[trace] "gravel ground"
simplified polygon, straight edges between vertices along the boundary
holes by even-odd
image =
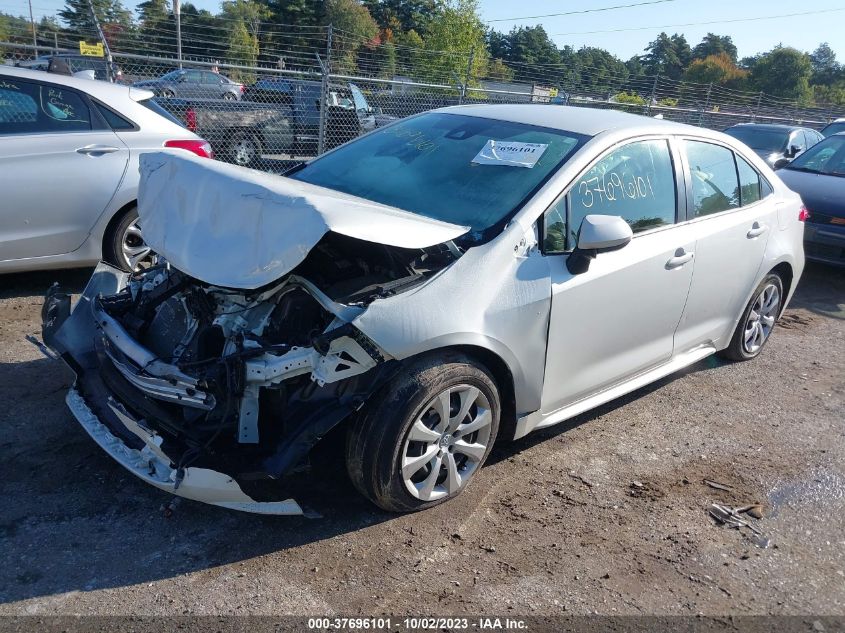
[[[160,509],[171,497],[136,480],[98,448],[72,418],[62,402],[73,375],[61,363],[45,359],[23,336],[39,333],[41,296],[53,279],[80,291],[88,271],[5,276],[0,279],[0,516],[0,614],[490,614],[540,615],[577,614],[845,614],[845,274],[832,268],[809,266],[792,304],[760,359],[732,365],[710,358],[683,372],[554,428],[496,448],[489,464],[461,498],[422,514],[399,516],[382,513],[356,495],[334,451],[325,451],[321,474],[301,497],[324,518],[255,517],[183,500],[169,518]],[[717,526],[706,512],[711,502],[764,504],[764,518],[755,521],[763,536]],[[704,478],[727,484],[729,491],[710,488]]]

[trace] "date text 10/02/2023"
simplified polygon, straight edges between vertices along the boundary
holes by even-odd
[[[518,618],[506,617],[477,617],[473,618],[459,617],[426,617],[406,617],[399,619],[387,617],[324,617],[308,618],[307,623],[308,630],[325,631],[338,630],[342,631],[363,630],[403,630],[408,631],[443,630],[529,630],[527,622]]]

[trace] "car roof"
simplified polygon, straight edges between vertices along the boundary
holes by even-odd
[[[132,99],[139,100],[154,96],[152,92],[137,88],[131,88],[125,85],[103,81],[52,73],[24,68],[0,66],[0,75],[10,76],[65,86],[79,90],[102,100],[107,100],[110,96],[125,97],[132,91]]]
[[[734,128],[749,128],[772,131],[785,131],[798,130],[811,129],[804,126],[781,124],[757,123],[752,123],[741,123],[727,128],[728,130]]]
[[[715,134],[710,130],[676,122],[613,110],[545,104],[475,104],[448,107],[435,110],[439,112],[467,115],[538,126],[592,136],[611,130],[624,129],[634,132],[651,133],[693,133],[699,136],[709,136]]]

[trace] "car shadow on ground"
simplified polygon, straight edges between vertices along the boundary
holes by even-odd
[[[827,317],[845,320],[845,269],[825,264],[813,262],[807,262],[804,271],[789,308],[802,308],[817,315]]]
[[[93,273],[91,267],[67,270],[52,270],[24,273],[0,274],[0,299],[23,297],[43,296],[53,283],[59,283],[64,289],[73,293],[81,293]]]
[[[0,491],[5,502],[0,506],[1,564],[9,571],[0,582],[0,602],[4,603],[74,591],[92,591],[164,580],[184,574],[205,571],[315,543],[391,521],[402,521],[399,516],[379,510],[358,494],[345,474],[342,434],[328,435],[315,459],[315,466],[306,491],[294,495],[321,518],[273,517],[246,514],[182,500],[168,519],[162,507],[174,498],[143,483],[107,456],[84,432],[64,406],[63,398],[74,377],[60,362],[41,359],[26,362],[0,364],[0,400],[6,404],[0,414]],[[546,430],[539,431],[514,443],[502,443],[494,449],[489,464],[494,464],[610,413],[690,373],[714,370],[724,362],[712,356],[682,371]],[[841,301],[844,283],[838,270],[810,265],[791,306],[834,317],[818,308]],[[0,291],[2,297],[35,296],[57,279],[72,291],[81,290],[90,271],[52,272],[6,277]],[[445,507],[441,512],[472,513],[474,505],[457,500],[458,507]]]

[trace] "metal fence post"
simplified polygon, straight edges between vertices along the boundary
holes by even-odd
[[[182,57],[181,21],[181,13],[180,0],[173,0],[173,11],[175,19],[177,46],[177,52],[178,68],[182,69],[183,66]]]
[[[37,41],[36,28],[33,16],[32,4],[31,0],[29,0],[29,10],[30,20],[32,32],[33,44],[35,51],[35,56],[38,57],[38,45]]]
[[[459,104],[462,104],[467,92],[467,87],[469,83],[471,76],[472,72],[472,68],[474,61],[474,55],[475,51],[474,48],[471,48],[469,55],[467,68],[465,77],[463,83],[461,87],[461,91],[459,97]]]
[[[710,111],[711,94],[713,83],[709,82],[707,90],[706,97],[704,108],[700,112],[698,126],[701,127],[703,123],[704,113]]]
[[[325,63],[321,63],[322,77],[320,97],[318,141],[318,155],[322,154],[325,150],[328,94],[329,84],[329,76],[331,68],[332,35],[333,31],[332,23],[327,26],[327,34],[326,57]]]
[[[758,96],[757,104],[752,116],[752,122],[756,122],[756,119],[758,115],[761,105],[762,98],[763,96],[763,92],[761,91]]]
[[[645,115],[650,115],[652,103],[655,102],[656,96],[657,87],[659,78],[659,74],[656,74],[653,82],[652,91],[647,104],[645,111]]]

